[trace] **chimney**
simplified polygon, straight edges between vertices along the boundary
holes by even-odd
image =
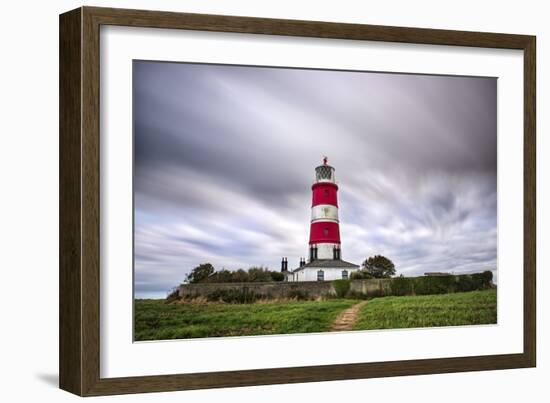
[[[281,264],[281,272],[283,272],[287,271],[287,265],[286,267],[285,257],[282,257]]]
[[[303,267],[305,264],[305,258],[302,258],[301,256],[300,261],[300,265],[298,266]]]
[[[335,245],[333,249],[333,259],[336,260],[340,260],[341,258],[340,250],[339,246]]]

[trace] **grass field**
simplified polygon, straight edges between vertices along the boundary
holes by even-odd
[[[451,294],[419,296],[389,297],[375,299],[369,302],[360,312],[358,320],[354,328],[356,330],[384,329],[468,325],[483,324],[494,324],[497,320],[497,311],[496,290],[485,290]]]
[[[135,341],[228,336],[282,334],[320,332],[328,331],[338,313],[358,302],[357,300],[335,299],[336,300],[259,304],[173,304],[167,305],[161,300],[135,300]]]
[[[246,304],[196,304],[192,303],[172,304],[165,304],[163,300],[135,300],[135,341],[231,336],[305,333],[329,331],[333,322],[340,312],[361,301],[350,299],[332,299],[325,301],[312,301]],[[354,329],[359,330],[423,327],[469,325],[496,323],[497,317],[496,304],[496,290],[487,290],[461,293],[437,295],[392,297],[377,298],[370,301],[360,310]]]

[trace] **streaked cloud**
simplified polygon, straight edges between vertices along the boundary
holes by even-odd
[[[340,215],[344,259],[359,263],[371,254],[385,254],[395,262],[399,273],[411,275],[432,271],[465,272],[496,268],[496,78],[456,77],[247,67],[136,61],[134,65],[135,189],[135,295],[163,297],[167,290],[181,282],[193,267],[208,260],[217,268],[238,269],[262,264],[278,270],[281,256],[288,256],[290,265],[297,264],[300,256],[306,256],[313,170],[327,154],[340,183]]]

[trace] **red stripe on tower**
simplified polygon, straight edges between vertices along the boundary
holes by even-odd
[[[331,243],[340,244],[340,240],[339,223],[330,221],[318,221],[311,224],[310,231],[310,237],[309,244],[327,243]]]
[[[312,186],[312,207],[318,205],[325,204],[334,206],[338,207],[337,196],[338,187],[335,183],[325,182],[318,183],[314,183]]]

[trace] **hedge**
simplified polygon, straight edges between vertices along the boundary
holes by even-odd
[[[251,292],[245,289],[244,290],[232,289],[219,289],[213,291],[207,295],[207,301],[217,301],[229,303],[252,303],[261,298],[261,296],[253,292]]]
[[[409,278],[400,276],[393,279],[390,284],[392,295],[397,296],[411,295],[413,292],[413,278]]]
[[[350,280],[345,280],[341,279],[343,280],[336,280],[332,281],[332,285],[336,293],[337,297],[342,298],[343,298],[348,294],[350,287]]]
[[[486,289],[492,287],[492,280],[493,276],[491,271],[485,271],[485,272],[466,275],[425,276],[412,278],[400,277],[393,278],[390,283],[392,294],[397,296],[408,295],[420,295],[441,294],[457,292],[462,292]]]

